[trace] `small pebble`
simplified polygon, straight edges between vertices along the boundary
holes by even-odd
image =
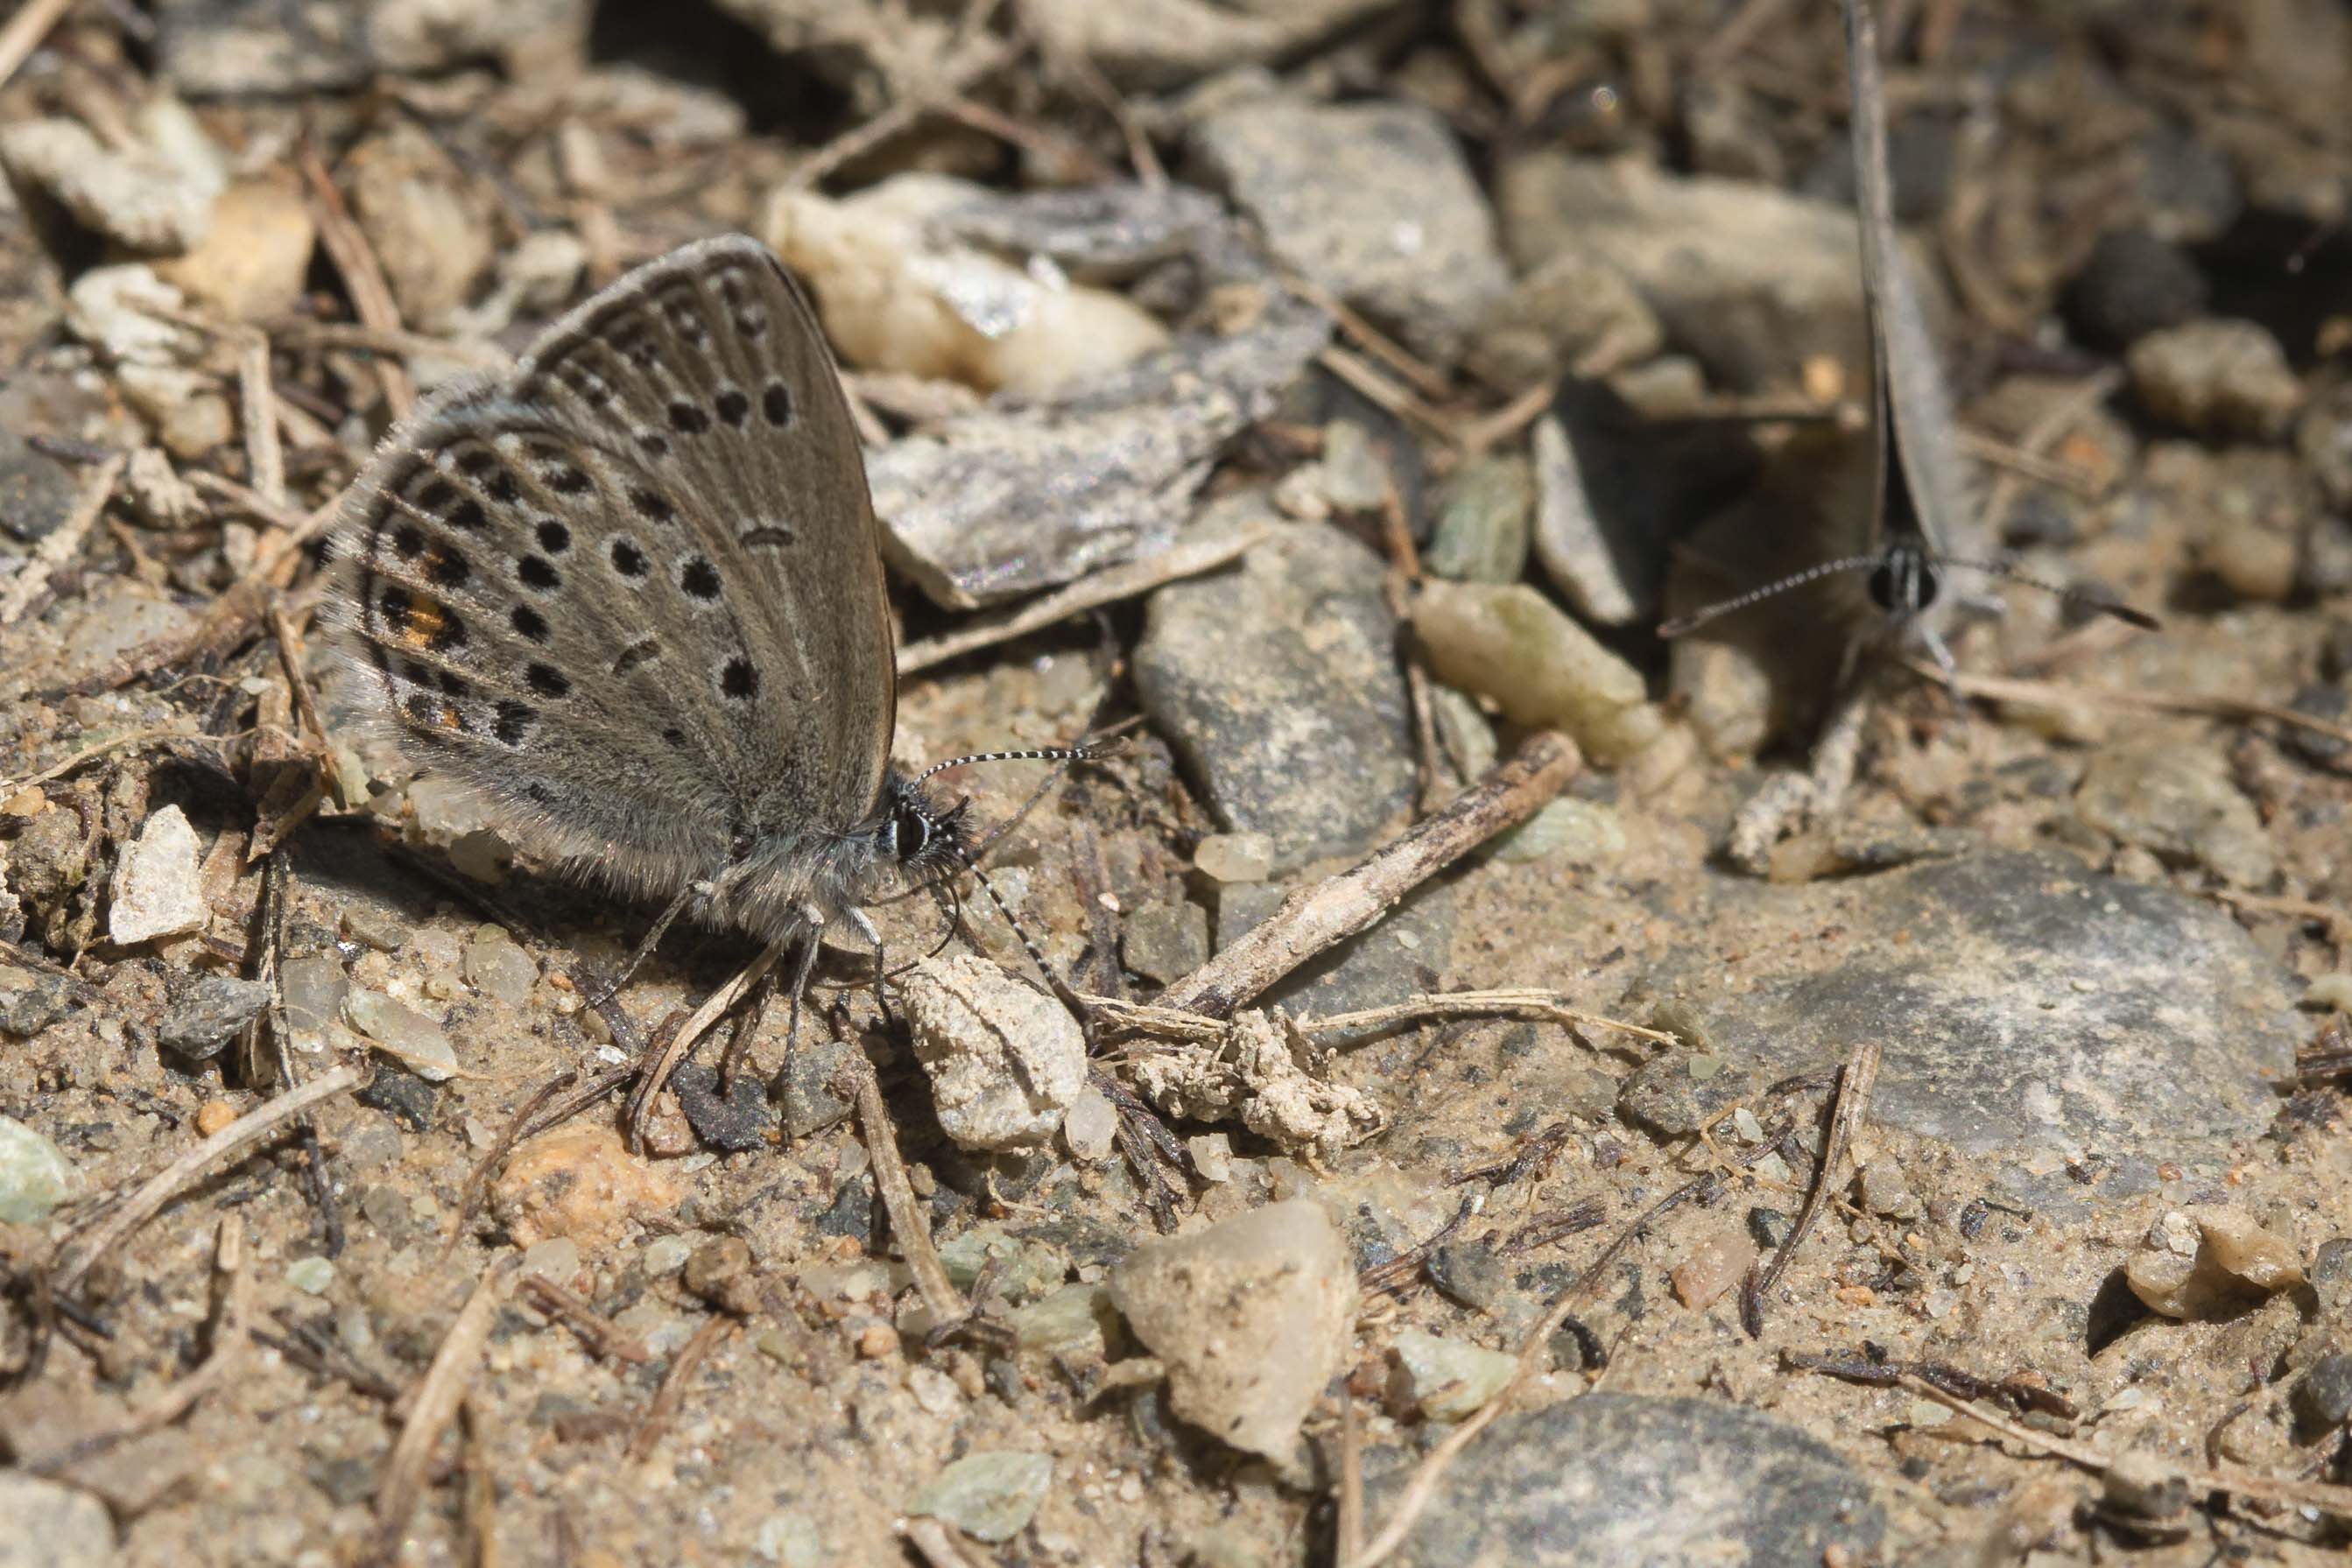
[[[466,979],[478,990],[507,1005],[520,1006],[529,998],[539,978],[538,964],[502,931],[492,928],[492,935],[478,936],[465,946],[462,969]]]
[[[203,1136],[209,1137],[222,1131],[237,1118],[238,1113],[236,1107],[225,1100],[215,1098],[205,1101],[198,1109],[194,1117],[194,1128]]]
[[[109,936],[116,945],[126,946],[200,931],[210,916],[201,883],[201,843],[183,810],[174,804],[152,813],[144,822],[136,840],[124,847],[112,881]]]
[[[321,1295],[332,1285],[336,1273],[335,1265],[326,1258],[314,1256],[298,1260],[288,1266],[285,1276],[289,1284],[307,1294]]]
[[[1207,960],[1209,954],[1209,923],[1206,909],[1187,900],[1144,902],[1128,915],[1121,938],[1121,957],[1128,970],[1164,986],[1183,977]]]
[[[680,1270],[691,1252],[691,1244],[684,1237],[670,1235],[658,1237],[647,1241],[639,1252],[640,1266],[648,1279],[663,1279]]]
[[[544,1278],[557,1283],[568,1285],[579,1273],[582,1266],[582,1255],[577,1243],[568,1237],[555,1237],[536,1242],[525,1249],[521,1257],[520,1269],[524,1274]]]
[[[1628,759],[1663,732],[1664,721],[1639,671],[1598,641],[1538,592],[1524,584],[1452,583],[1431,580],[1414,602],[1413,626],[1438,677],[1449,685],[1492,698],[1514,722],[1528,727],[1561,727],[1597,762],[1608,764]]]
[[[270,999],[270,988],[265,983],[226,975],[205,975],[176,1001],[156,1025],[159,1043],[189,1061],[205,1061],[218,1054],[232,1038],[257,1015]]]
[[[899,983],[917,1054],[929,1074],[941,1129],[962,1148],[994,1150],[1037,1146],[1051,1138],[1086,1082],[1084,1032],[1057,1000],[1013,977],[992,961],[969,954],[920,960]]]
[[[1743,1278],[1759,1256],[1754,1239],[1743,1229],[1724,1229],[1704,1238],[1670,1272],[1670,1280],[1677,1299],[1687,1308],[1699,1312],[1713,1304]]]
[[[1535,503],[1535,483],[1528,464],[1517,457],[1484,456],[1467,463],[1451,477],[1423,562],[1438,577],[1463,581],[1506,583],[1516,582],[1525,570],[1530,538],[1530,515]]]
[[[991,1543],[1006,1542],[1024,1529],[1050,1492],[1054,1462],[1048,1454],[986,1451],[970,1454],[949,1466],[906,1501],[906,1512],[942,1519],[975,1539]]]
[[[30,1225],[43,1224],[56,1208],[79,1193],[82,1178],[69,1159],[46,1136],[13,1118],[0,1115],[0,1222]]]
[[[2151,333],[2132,345],[2126,357],[2135,389],[2149,410],[2159,417],[2199,434],[2275,440],[2285,434],[2303,401],[2303,389],[2276,339],[2259,324],[2244,320],[2205,319]]]
[[[1194,852],[1194,865],[1204,874],[1222,883],[1263,882],[1273,873],[1274,849],[1270,839],[1260,833],[1238,832],[1209,835],[1201,840]]]
[[[1221,1183],[1230,1179],[1233,1170],[1233,1156],[1229,1134],[1221,1133],[1192,1136],[1186,1140],[1186,1146],[1195,1173],[1205,1182]]]
[[[2314,1363],[2296,1383],[2289,1397],[2297,1417],[2306,1432],[2315,1434],[2330,1433],[2352,1419],[2352,1354],[2340,1353],[2326,1356]]]
[[[879,1359],[895,1354],[899,1348],[900,1337],[897,1330],[889,1324],[877,1322],[868,1326],[859,1333],[856,1342],[857,1354],[864,1359]]]
[[[376,991],[352,990],[343,999],[344,1020],[383,1051],[396,1060],[419,1077],[434,1082],[446,1082],[460,1071],[456,1054],[438,1024],[417,1010]]]
[[[412,927],[391,910],[369,901],[353,900],[342,908],[339,921],[343,934],[351,939],[383,952],[396,951],[409,942],[413,935]]]
[[[1476,1411],[1513,1375],[1518,1361],[1515,1355],[1409,1329],[1399,1332],[1391,1344],[1395,1368],[1389,1386],[1391,1404],[1425,1420],[1459,1421]]]
[[[1064,1119],[1062,1132],[1064,1143],[1074,1158],[1088,1163],[1099,1163],[1109,1158],[1116,1146],[1118,1118],[1116,1109],[1101,1092],[1090,1086],[1083,1090]]]

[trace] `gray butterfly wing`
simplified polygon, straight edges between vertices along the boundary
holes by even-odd
[[[1873,523],[1864,549],[1873,550],[1884,542],[1884,472],[1890,446],[1908,489],[1918,528],[1930,551],[1972,553],[1976,547],[1968,481],[1954,444],[1951,400],[1905,254],[1895,237],[1887,159],[1885,90],[1879,66],[1875,25],[1865,0],[1847,0],[1846,15],[1853,152],[1867,310],[1873,341],[1873,422],[1877,425],[1882,482],[1874,490]]]
[[[779,264],[757,241],[731,236],[688,246],[629,275],[553,325],[508,375],[454,388],[397,430],[354,485],[337,552],[341,640],[367,673],[375,709],[421,759],[499,802],[531,844],[658,893],[711,874],[766,834],[842,834],[870,815],[881,791],[895,712],[892,654],[877,535],[853,425],[815,318]]]

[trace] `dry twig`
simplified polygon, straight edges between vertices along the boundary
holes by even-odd
[[[679,1350],[625,1451],[631,1463],[642,1462],[651,1452],[682,1405],[692,1376],[719,1340],[734,1331],[740,1321],[728,1314],[709,1319]]]
[[[16,577],[0,596],[0,626],[15,623],[47,585],[52,575],[79,551],[97,524],[127,464],[127,456],[119,453],[108,456],[88,474],[73,508],[53,531],[46,536],[20,565]]]
[[[425,1484],[440,1438],[456,1413],[477,1370],[497,1315],[505,1281],[517,1259],[509,1253],[487,1268],[444,1337],[424,1375],[411,1392],[408,1416],[382,1476],[375,1497],[376,1531],[374,1558],[387,1563],[394,1558]]]
[[[872,1064],[859,1052],[852,1052],[848,1069],[856,1077],[856,1100],[860,1127],[891,1228],[931,1317],[933,1333],[963,1321],[971,1313],[969,1305],[950,1279],[933,1244],[928,1226],[907,1172]]]
[[[1750,1275],[1741,1295],[1741,1317],[1750,1338],[1761,1337],[1763,1301],[1781,1277],[1837,1186],[1840,1169],[1853,1136],[1865,1119],[1883,1050],[1875,1040],[1855,1045],[1841,1073],[1829,1134],[1812,1183],[1798,1217],[1780,1248],[1761,1268]]]
[[[76,0],[28,0],[0,29],[0,84],[7,81],[40,45],[49,31],[72,7]]]
[[[1495,835],[1527,820],[1559,793],[1581,768],[1580,755],[1572,741],[1558,732],[1543,731],[1526,737],[1516,754],[1475,788],[1342,873],[1288,896],[1272,916],[1164,992],[1158,1005],[1222,1019],[1316,955],[1371,925],[1408,892]]]

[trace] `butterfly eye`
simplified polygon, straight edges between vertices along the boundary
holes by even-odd
[[[918,858],[928,846],[933,833],[933,825],[928,815],[909,805],[901,807],[894,815],[890,827],[892,853],[902,862]]]

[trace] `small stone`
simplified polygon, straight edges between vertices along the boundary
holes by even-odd
[[[461,874],[488,884],[501,882],[514,865],[514,849],[494,829],[479,828],[465,832],[451,842],[448,852],[452,866]]]
[[[1274,851],[1271,840],[1262,833],[1237,832],[1207,835],[1201,840],[1194,852],[1194,866],[1205,875],[1222,883],[1264,883],[1273,873]]]
[[[687,1261],[691,1252],[691,1244],[684,1238],[673,1234],[652,1238],[639,1249],[639,1267],[648,1280],[661,1280],[677,1272]]]
[[[530,998],[539,980],[539,966],[530,956],[500,930],[493,936],[480,936],[468,942],[463,952],[462,971],[467,983],[496,1000],[518,1007]]]
[[[408,120],[394,120],[386,131],[365,139],[346,156],[341,170],[351,212],[382,261],[403,320],[428,331],[439,329],[467,299],[475,284],[494,261],[498,227],[487,185],[468,179],[426,131]]]
[[[372,900],[353,899],[343,905],[338,919],[342,934],[349,939],[381,952],[395,952],[410,942],[414,934],[412,926],[392,909]]]
[[[418,1076],[431,1082],[446,1082],[460,1071],[457,1059],[440,1026],[424,1014],[376,991],[353,990],[344,998],[342,1010],[346,1021],[377,1048]]]
[[[354,1094],[359,1103],[383,1112],[413,1132],[424,1132],[431,1126],[437,1096],[434,1084],[423,1077],[393,1064],[378,1071],[372,1081]]]
[[[700,1062],[689,1062],[676,1070],[670,1085],[696,1136],[709,1147],[734,1153],[766,1147],[773,1120],[764,1085],[751,1073],[739,1071],[729,1093],[721,1096],[719,1070]]]
[[[336,1275],[335,1265],[324,1257],[314,1256],[298,1260],[287,1268],[285,1277],[289,1284],[306,1294],[321,1295],[331,1286]]]
[[[1062,1138],[1072,1157],[1092,1165],[1108,1159],[1115,1151],[1118,1122],[1116,1109],[1107,1096],[1090,1085],[1082,1091],[1063,1120]]]
[[[1545,574],[1564,595],[1581,619],[1603,626],[1624,626],[1655,612],[1661,587],[1657,559],[1631,548],[1633,541],[1616,541],[1596,514],[1585,485],[1576,450],[1559,415],[1548,414],[1537,423],[1532,435],[1533,470],[1538,497],[1531,528],[1534,552]]]
[[[900,1336],[894,1327],[887,1323],[877,1322],[869,1324],[860,1331],[856,1343],[856,1351],[861,1359],[877,1360],[897,1354],[900,1346]]]
[[[165,1048],[190,1061],[203,1061],[216,1056],[271,1000],[271,988],[263,982],[217,974],[203,976],[175,1000],[157,1024],[157,1040]]]
[[[318,1051],[326,1046],[331,1032],[340,1028],[343,1003],[352,988],[341,959],[332,953],[319,953],[287,960],[280,973],[289,1024],[298,1050]]]
[[[0,1115],[0,1223],[42,1225],[56,1208],[79,1194],[81,1176],[66,1155],[46,1136],[13,1118]]]
[[[2209,292],[2205,277],[2183,249],[2141,228],[2104,233],[2066,292],[2066,311],[2079,337],[2092,346],[2111,350],[2125,349],[2150,333],[2177,327],[2199,316],[2206,307]]]
[[[1517,1356],[1409,1329],[1399,1332],[1392,1342],[1393,1368],[1389,1393],[1391,1404],[1425,1420],[1459,1421],[1473,1414],[1508,1381],[1517,1367]]]
[[[528,1247],[522,1253],[520,1267],[522,1274],[541,1277],[560,1284],[569,1285],[581,1271],[583,1260],[579,1244],[568,1237],[556,1237],[539,1241]]]
[[[1607,865],[1623,855],[1629,844],[1621,814],[1608,805],[1570,797],[1551,800],[1527,821],[1496,838],[1487,853],[1505,863],[1527,863],[1560,856],[1578,865]]]
[[[0,969],[0,1027],[12,1035],[28,1039],[70,1011],[73,999],[71,989],[64,977],[11,967]]]
[[[1020,1349],[1067,1358],[1098,1359],[1118,1319],[1106,1286],[1080,1282],[1062,1286],[1036,1301],[1015,1309],[1010,1316],[1016,1342]]]
[[[1756,1261],[1758,1254],[1754,1240],[1744,1228],[1727,1228],[1706,1235],[1670,1271],[1670,1281],[1681,1304],[1694,1311],[1704,1311],[1738,1283]]]
[[[1622,271],[1598,256],[1575,251],[1551,257],[1518,281],[1485,318],[1465,360],[1472,372],[1498,390],[1512,391],[1552,381],[1567,371],[1591,378],[1652,359],[1664,344],[1664,329],[1656,314]]]
[[[1321,1207],[1309,1200],[1292,1200],[1252,1210],[1181,1238],[1143,1242],[1112,1272],[1111,1297],[1139,1339],[1167,1364],[1170,1407],[1181,1417],[1232,1446],[1288,1467],[1294,1461],[1302,1424],[1343,1359],[1358,1301],[1353,1260]]]
[[[2201,864],[2232,886],[2259,887],[2267,884],[2276,867],[2273,851],[2257,810],[2237,788],[2227,756],[2215,748],[2180,745],[2163,738],[2135,738],[2106,747],[2092,757],[2074,797],[2076,814],[2092,827],[2126,843],[2139,845],[2168,862]]]
[[[303,196],[288,181],[266,177],[230,184],[212,204],[210,227],[202,242],[180,256],[155,262],[157,276],[183,290],[192,300],[231,321],[259,322],[293,314],[303,292],[316,239],[316,227]]]
[[[782,1075],[783,1122],[788,1135],[795,1140],[810,1137],[845,1120],[853,1109],[851,1101],[835,1091],[833,1083],[856,1046],[848,1042],[830,1040],[798,1045],[789,1056]]]
[[[1384,455],[1362,424],[1352,419],[1333,420],[1325,426],[1321,464],[1324,496],[1333,508],[1342,512],[1367,514],[1379,510],[1385,503],[1392,480]]]
[[[2206,319],[2149,334],[2134,344],[2126,357],[2136,391],[2152,413],[2199,434],[2220,437],[2241,435],[2273,441],[2286,434],[2303,401],[2303,389],[2276,339],[2261,326],[2250,321]]]
[[[0,1471],[0,1517],[8,1522],[0,1534],[0,1568],[110,1568],[116,1562],[116,1535],[105,1504],[87,1490],[12,1470]]]
[[[493,1187],[493,1207],[518,1244],[526,1247],[551,1237],[568,1236],[587,1250],[618,1241],[629,1226],[652,1217],[673,1218],[685,1193],[666,1171],[630,1154],[615,1128],[600,1122],[580,1122],[528,1141],[515,1151]]]
[[[1054,1465],[1050,1455],[1016,1451],[971,1453],[949,1466],[907,1500],[906,1512],[944,1520],[972,1538],[990,1543],[1004,1542],[1025,1528],[1051,1490]]]
[[[1506,1300],[1512,1288],[1511,1271],[1488,1240],[1444,1243],[1433,1252],[1426,1266],[1433,1284],[1448,1298],[1475,1311],[1490,1312]]]
[[[1222,1183],[1231,1178],[1234,1160],[1229,1135],[1222,1133],[1193,1135],[1186,1139],[1187,1154],[1194,1172],[1202,1180],[1212,1183]]]
[[[1204,790],[1218,822],[1231,831],[1262,833],[1274,844],[1276,870],[1289,870],[1320,857],[1360,852],[1410,802],[1413,782],[1409,701],[1395,652],[1396,622],[1385,594],[1386,570],[1369,549],[1329,525],[1287,525],[1228,570],[1169,585],[1151,595],[1135,659],[1135,680],[1144,706]]]
[[[77,120],[24,120],[0,131],[0,161],[20,186],[40,191],[77,224],[137,251],[175,253],[188,249],[204,238],[218,183],[195,171],[179,168],[153,147],[110,148]]]
[[[713,1305],[745,1318],[756,1314],[762,1306],[757,1268],[749,1243],[738,1237],[717,1237],[697,1247],[685,1262],[683,1281],[688,1290]]]
[[[1188,900],[1146,902],[1129,914],[1121,938],[1121,956],[1128,970],[1164,986],[1189,975],[1209,958],[1209,923],[1206,910]]]
[[[1445,122],[1419,104],[1375,102],[1327,106],[1269,96],[1243,101],[1212,113],[1192,126],[1189,146],[1206,183],[1228,193],[1279,260],[1391,328],[1418,354],[1448,364],[1509,284],[1498,246],[1494,216]]]
[[[962,1147],[992,1150],[1037,1146],[1049,1139],[1085,1083],[1085,1036],[1059,1002],[1018,980],[984,957],[958,955],[919,961],[899,983],[917,1051],[931,1081],[935,1105],[943,1131]]]
[[[203,1137],[210,1137],[224,1130],[236,1120],[238,1113],[236,1107],[225,1100],[215,1098],[205,1101],[196,1111],[194,1120],[195,1129]]]
[[[1529,544],[1530,515],[1535,503],[1535,483],[1529,465],[1519,458],[1490,455],[1472,459],[1452,476],[1423,560],[1429,572],[1454,580],[1500,584],[1517,582],[1524,573]]]
[[[126,946],[201,931],[210,915],[201,883],[202,845],[183,810],[173,804],[149,815],[136,841],[124,847],[112,881],[109,932],[115,944]]]
[[[1901,1220],[1914,1219],[1925,1211],[1919,1198],[1908,1186],[1900,1168],[1889,1160],[1876,1159],[1863,1166],[1859,1176],[1863,1205],[1869,1212]]]
[[[2339,971],[2315,977],[2304,992],[2303,1004],[2307,1007],[2343,1012],[2352,1012],[2352,973]]]
[[[1563,728],[1597,763],[1612,764],[1627,760],[1664,732],[1664,722],[1641,674],[1528,586],[1425,582],[1413,608],[1413,628],[1441,681],[1494,699],[1512,721],[1528,727]]]
[[[2290,1403],[2305,1433],[2314,1437],[2334,1431],[2352,1419],[2352,1354],[2340,1353],[2319,1358],[2304,1374],[2290,1392]]]
[[[2149,1229],[2124,1264],[2126,1281],[2133,1292],[2153,1312],[2183,1320],[2217,1319],[2233,1314],[2252,1301],[2305,1282],[2300,1257],[2292,1243],[2262,1228],[2243,1211],[2210,1207],[2191,1213],[2175,1210],[2164,1214]]]

